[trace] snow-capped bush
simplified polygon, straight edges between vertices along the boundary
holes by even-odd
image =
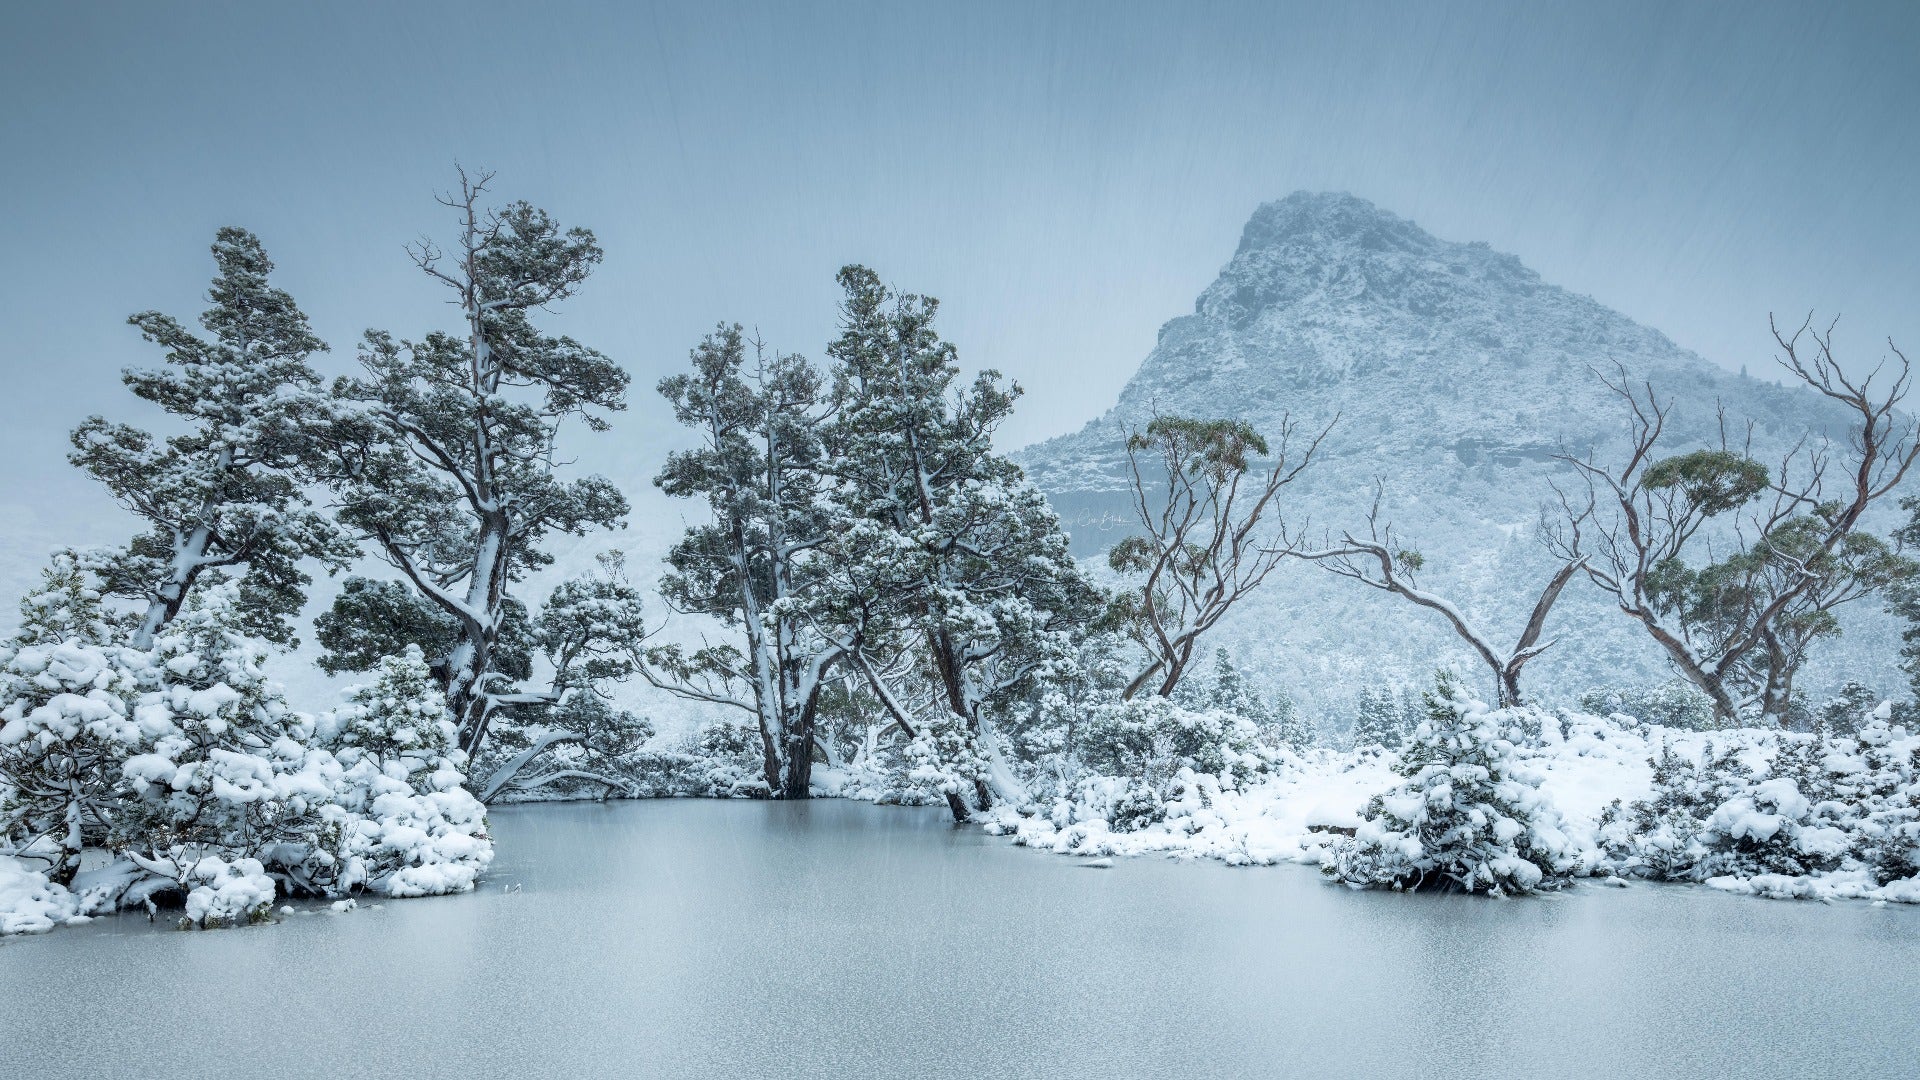
[[[493,859],[492,841],[485,833],[485,807],[465,789],[454,726],[419,648],[411,645],[402,655],[382,660],[372,683],[348,689],[347,703],[320,724],[336,766],[333,792],[321,815],[328,828],[312,860],[333,870],[330,893],[359,888],[400,897],[468,891]]]
[[[145,671],[144,657],[115,644],[113,628],[102,612],[99,593],[73,553],[59,553],[43,576],[43,584],[21,602],[22,625],[17,635],[0,650],[0,839],[29,844],[50,863],[49,877],[56,885],[69,885],[78,871],[83,847],[102,844],[118,814],[120,770],[140,739],[131,709]]]
[[[1651,759],[1653,792],[1648,798],[1607,808],[1599,829],[1609,868],[1617,874],[1675,881],[1705,881],[1722,888],[1773,896],[1867,895],[1877,888],[1882,898],[1920,900],[1920,738],[1887,723],[1889,710],[1883,705],[1859,721],[1834,723],[1832,734],[1737,729],[1714,734],[1680,748],[1677,734],[1670,734]]]
[[[116,846],[148,873],[169,879],[191,894],[196,868],[215,865],[296,864],[319,843],[323,808],[333,800],[337,766],[328,754],[312,752],[313,721],[293,711],[262,669],[264,647],[237,629],[237,592],[230,584],[204,589],[156,640],[151,660],[157,687],[143,695],[135,711],[143,751],[126,760],[122,772],[131,796],[116,828]]]
[[[1249,719],[1219,709],[1188,709],[1167,698],[1154,696],[1094,705],[1077,743],[1079,775],[1063,805],[1053,813],[1076,820],[1100,820],[1115,831],[1132,832],[1180,815],[1181,809],[1208,806],[1220,790],[1232,791],[1294,759],[1290,753],[1262,742],[1260,729]]]
[[[229,863],[216,856],[206,856],[184,868],[178,880],[187,889],[184,922],[203,929],[265,920],[275,897],[275,883],[258,860],[245,857]]]
[[[1686,681],[1675,679],[1655,686],[1628,689],[1598,688],[1587,691],[1580,699],[1580,707],[1585,713],[1602,716],[1624,715],[1640,722],[1680,730],[1705,730],[1715,726],[1711,699]]]
[[[1450,885],[1471,892],[1502,894],[1532,892],[1562,877],[1573,865],[1571,845],[1560,827],[1559,815],[1540,793],[1538,782],[1516,760],[1514,741],[1524,718],[1518,709],[1496,711],[1463,696],[1445,676],[1429,699],[1429,718],[1410,734],[1396,769],[1405,782],[1371,799],[1356,834],[1329,847],[1322,861],[1323,872],[1353,886],[1414,888]]]
[[[942,710],[924,720],[904,751],[908,765],[907,778],[912,785],[925,792],[953,799],[969,800],[976,790],[988,782],[989,765],[977,742],[958,717]]]

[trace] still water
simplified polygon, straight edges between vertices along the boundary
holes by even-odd
[[[837,802],[793,804],[680,801],[500,808],[492,814],[501,857],[477,894],[290,916],[280,924],[204,934],[169,931],[128,916],[0,944],[0,1076],[469,1077],[965,1077],[1920,1076],[1920,910],[1762,901],[1679,887],[1593,888],[1525,901],[1351,893],[1300,867],[1240,868],[1143,859],[1100,870],[946,824],[944,812]]]

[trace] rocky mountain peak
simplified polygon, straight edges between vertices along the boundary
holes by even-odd
[[[1287,420],[1313,432],[1336,419],[1315,466],[1288,491],[1287,514],[1318,529],[1359,528],[1377,478],[1397,531],[1429,556],[1428,582],[1508,634],[1532,599],[1526,585],[1547,573],[1533,530],[1557,483],[1568,483],[1563,453],[1608,452],[1626,430],[1622,404],[1599,379],[1619,365],[1631,379],[1650,381],[1675,407],[1668,424],[1669,452],[1695,448],[1717,438],[1717,408],[1755,424],[1755,450],[1770,459],[1812,428],[1845,438],[1847,418],[1807,392],[1753,379],[1713,364],[1597,301],[1545,282],[1517,258],[1482,244],[1441,240],[1413,223],[1350,194],[1300,192],[1259,207],[1245,227],[1234,255],[1188,313],[1170,320],[1113,407],[1081,430],[1024,450],[1017,457],[1060,512],[1080,553],[1094,555],[1132,531],[1123,433],[1155,412],[1243,420],[1272,436]],[[1370,600],[1311,568],[1295,568],[1221,630],[1222,643],[1286,654],[1279,670],[1296,687],[1323,681],[1335,670],[1388,669],[1416,681],[1455,646],[1445,631],[1394,607],[1366,608]],[[1669,677],[1660,658],[1596,596],[1580,593],[1556,615],[1589,639],[1542,661],[1540,675],[1576,686],[1622,676],[1650,683]],[[1355,646],[1350,627],[1368,625],[1368,646]]]

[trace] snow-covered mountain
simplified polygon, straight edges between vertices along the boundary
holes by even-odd
[[[1571,479],[1555,455],[1615,444],[1626,430],[1622,405],[1596,374],[1619,366],[1675,403],[1670,451],[1716,438],[1718,403],[1737,421],[1753,420],[1755,450],[1765,461],[1812,428],[1843,435],[1845,419],[1815,394],[1725,370],[1593,300],[1544,282],[1516,258],[1479,243],[1447,242],[1363,199],[1344,194],[1297,193],[1257,209],[1231,260],[1188,314],[1171,320],[1113,408],[1078,432],[1030,447],[1017,456],[1063,516],[1081,554],[1095,555],[1129,532],[1121,432],[1153,412],[1243,419],[1271,435],[1288,414],[1307,432],[1337,420],[1314,467],[1288,495],[1287,518],[1313,533],[1363,528],[1375,476],[1386,483],[1385,517],[1427,558],[1423,584],[1456,598],[1499,639],[1516,637],[1548,567],[1534,529],[1555,477]],[[1275,575],[1217,634],[1247,663],[1340,722],[1345,700],[1367,681],[1422,680],[1440,658],[1469,658],[1434,615],[1304,564]],[[1670,676],[1641,633],[1588,587],[1570,589],[1549,630],[1559,643],[1529,671],[1534,692],[1567,697],[1599,683],[1652,684]],[[1895,688],[1891,629],[1874,611],[1856,611],[1847,635],[1808,676],[1815,696],[1844,676]]]

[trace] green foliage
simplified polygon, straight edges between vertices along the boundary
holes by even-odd
[[[443,658],[460,640],[460,624],[403,582],[355,577],[347,578],[330,608],[316,618],[316,640],[324,650],[316,663],[329,674],[373,670],[383,659],[403,653],[409,646],[418,646],[428,658]],[[510,595],[503,603],[503,622],[493,658],[495,670],[510,680],[521,681],[531,677],[534,646],[533,628],[525,605]],[[444,666],[434,665],[441,683],[445,680]]]
[[[149,529],[99,564],[107,590],[147,605],[136,642],[144,645],[199,586],[233,578],[239,582],[234,611],[246,632],[289,647],[297,643],[292,628],[311,580],[300,564],[311,558],[336,571],[356,553],[352,541],[331,519],[309,506],[303,486],[313,479],[333,416],[308,357],[326,350],[289,294],[268,284],[273,265],[256,237],[240,228],[222,228],[212,249],[219,272],[208,294],[211,306],[199,320],[209,337],[198,336],[161,312],[144,312],[129,318],[146,339],[167,351],[165,368],[128,368],[122,378],[132,393],[175,417],[187,430],[163,439],[131,426],[92,416],[72,433],[72,463],[90,473]]]
[[[1647,468],[1640,479],[1640,486],[1653,491],[1675,491],[1703,515],[1716,516],[1746,504],[1768,487],[1769,474],[1765,466],[1750,458],[1725,450],[1701,450],[1673,456],[1656,462]]]
[[[1127,442],[1130,449],[1171,451],[1171,457],[1182,462],[1187,470],[1223,480],[1230,474],[1247,472],[1253,458],[1268,455],[1269,449],[1266,439],[1246,421],[1235,419],[1202,419],[1174,416],[1159,416],[1152,419],[1144,431],[1132,434]]]

